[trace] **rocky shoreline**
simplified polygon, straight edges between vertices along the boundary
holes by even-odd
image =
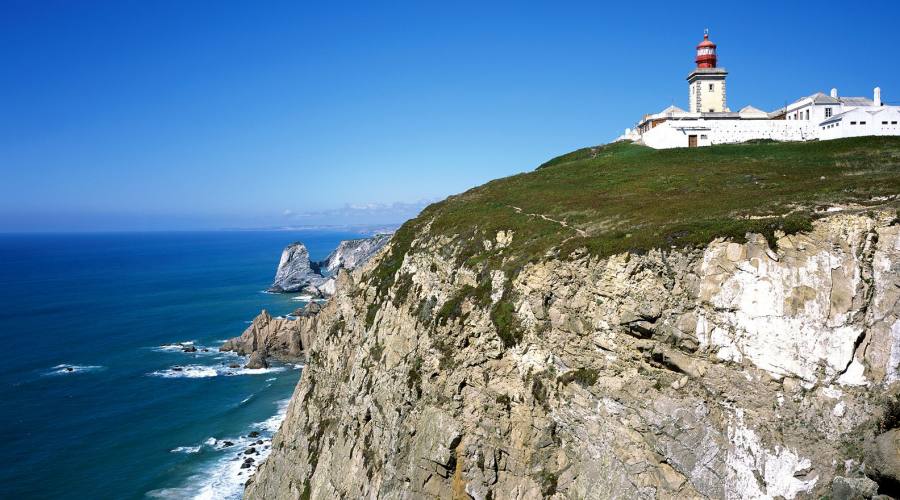
[[[379,234],[369,238],[341,241],[337,247],[325,260],[317,262],[310,261],[308,250],[301,242],[292,243],[283,250],[273,284],[268,291],[277,293],[300,292],[310,294],[310,302],[285,317],[273,317],[265,310],[261,311],[242,334],[223,343],[219,350],[223,352],[235,352],[248,358],[246,369],[267,368],[269,357],[285,362],[303,362],[312,336],[316,329],[317,316],[323,307],[314,298],[324,299],[333,295],[341,281],[341,275],[365,264],[383,248],[390,239],[391,234]]]

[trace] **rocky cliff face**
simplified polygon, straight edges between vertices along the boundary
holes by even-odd
[[[308,250],[303,243],[295,242],[286,247],[282,253],[273,283],[269,291],[278,293],[289,292],[305,292],[315,295],[319,295],[318,287],[322,285],[326,279],[313,269]]]
[[[365,263],[381,250],[390,239],[390,234],[379,234],[369,238],[341,241],[336,249],[323,261],[317,264],[321,273],[328,275],[332,275],[340,269],[352,270]]]
[[[242,355],[251,357],[250,361],[256,364],[264,364],[267,357],[272,356],[281,360],[294,361],[303,359],[306,347],[310,345],[312,335],[315,329],[316,321],[316,314],[307,314],[294,318],[273,318],[267,311],[263,310],[240,336],[227,341],[220,347],[220,351],[232,351]],[[250,365],[250,368],[259,367]]]
[[[779,237],[773,250],[762,236],[750,235],[746,243],[715,240],[705,248],[558,259],[552,255],[528,264],[516,275],[458,265],[462,246],[422,230],[401,254],[397,240],[363,269],[341,275],[337,292],[311,324],[309,358],[267,462],[247,487],[248,498],[803,498],[868,496],[900,485],[897,385],[900,374],[900,229],[894,208],[836,215],[816,221],[810,232]],[[501,255],[517,234],[501,232],[483,244]]]
[[[391,239],[389,234],[381,234],[368,238],[341,241],[338,246],[324,261],[312,262],[307,249],[303,243],[297,242],[292,243],[283,250],[272,286],[267,290],[275,293],[294,292],[304,292],[316,297],[332,296],[335,292],[336,274],[340,269],[352,270],[368,261]]]

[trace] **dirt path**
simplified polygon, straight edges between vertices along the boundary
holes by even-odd
[[[563,227],[571,229],[577,232],[581,236],[587,236],[586,232],[580,229],[570,226],[565,221],[553,219],[543,214],[530,213],[526,213],[519,207],[513,206],[509,206],[513,209],[518,213],[534,217],[539,217],[547,221],[559,224]]]

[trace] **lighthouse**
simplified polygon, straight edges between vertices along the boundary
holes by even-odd
[[[726,86],[725,82],[727,74],[726,70],[717,66],[717,45],[709,40],[708,30],[705,30],[703,41],[696,48],[695,68],[687,78],[689,85],[689,107],[691,113],[715,113],[728,111],[726,104]]]

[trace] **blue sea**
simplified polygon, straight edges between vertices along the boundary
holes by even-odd
[[[302,370],[299,365],[272,365],[269,369],[249,370],[228,367],[242,362],[241,357],[216,351],[223,340],[239,335],[262,308],[281,316],[304,304],[295,296],[263,293],[274,275],[282,248],[292,241],[304,241],[314,259],[324,258],[341,240],[360,237],[359,233],[310,231],[288,232],[226,232],[35,235],[0,235],[0,402],[0,431],[5,451],[0,474],[0,498],[239,498],[248,469],[241,469],[243,451],[253,443],[263,458]],[[199,352],[191,353],[164,344],[192,342]]]

